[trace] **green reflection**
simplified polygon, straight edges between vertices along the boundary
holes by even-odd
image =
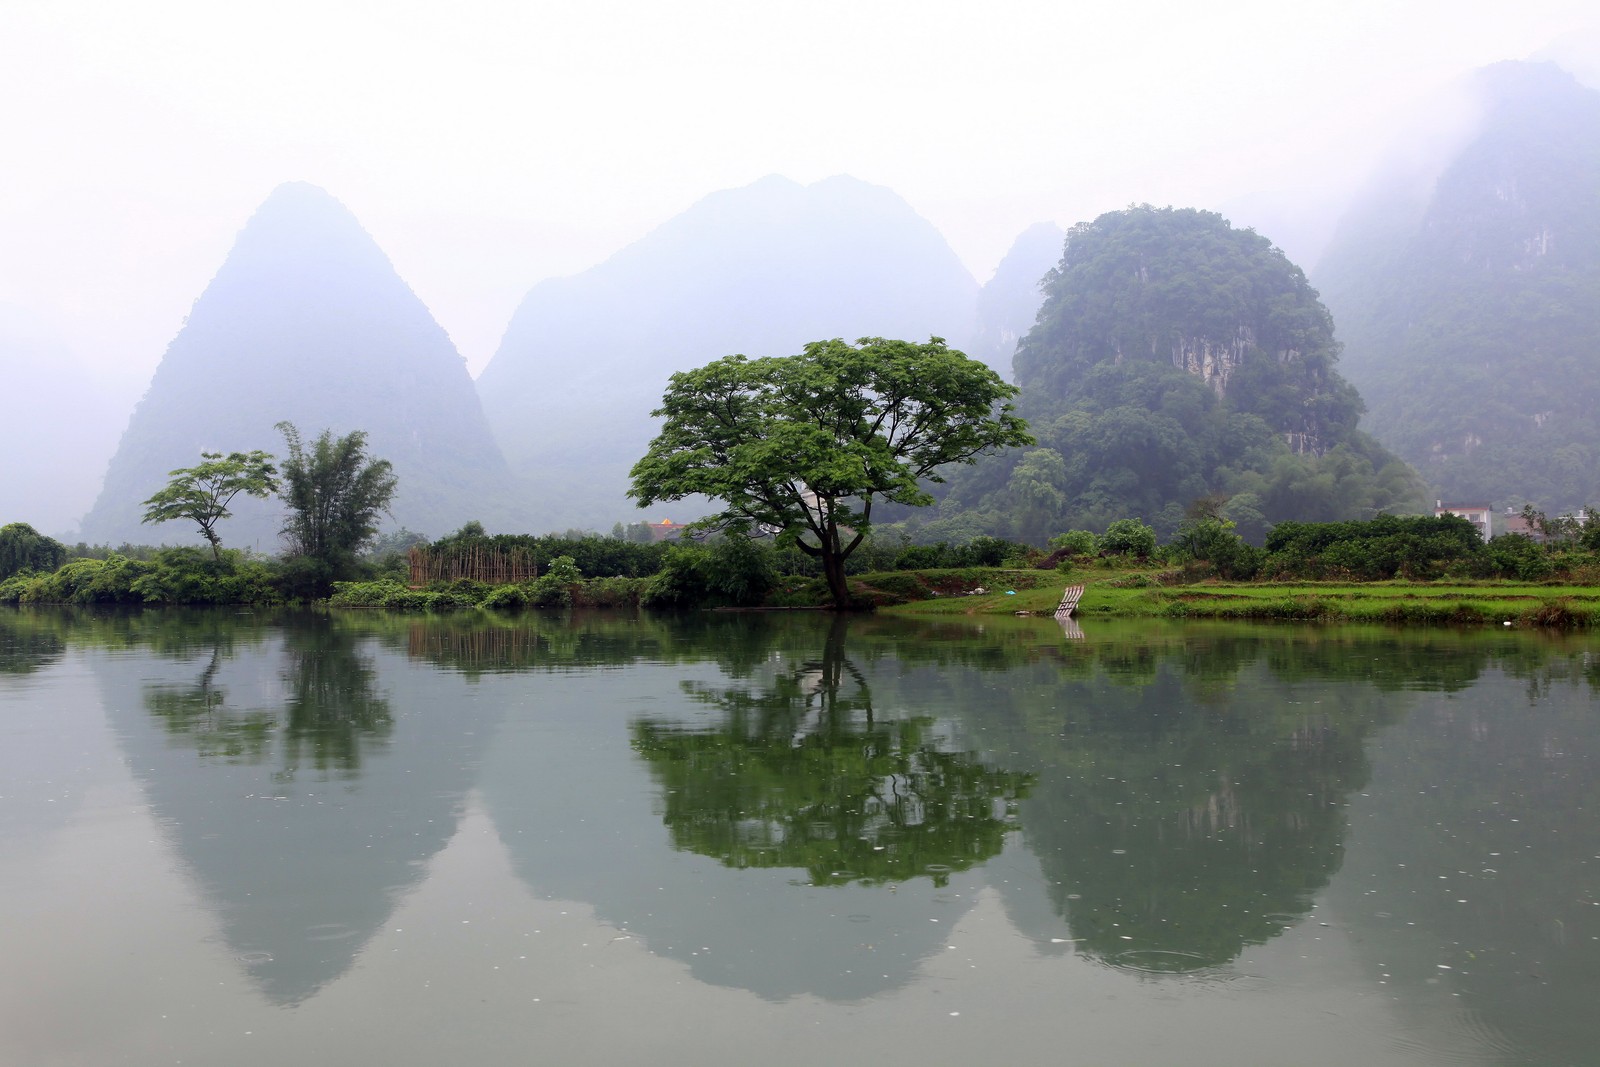
[[[277,716],[268,711],[238,711],[227,706],[227,689],[217,684],[217,675],[224,661],[224,647],[219,643],[213,646],[198,677],[190,685],[150,684],[145,687],[144,704],[148,711],[162,721],[169,734],[187,739],[203,757],[255,763],[263,760]]]
[[[1261,664],[1242,667],[1222,692],[1210,666],[1195,676],[1178,660],[1159,665],[1150,683],[1136,688],[1093,681],[1065,689],[1055,738],[1035,737],[1034,750],[1052,766],[1022,814],[1026,841],[1041,859],[1052,901],[1067,919],[1082,950],[1147,970],[1180,971],[1226,963],[1248,945],[1261,944],[1304,916],[1342,862],[1346,798],[1368,779],[1362,739],[1384,715],[1380,700],[1349,699],[1349,693],[1323,686],[1286,685]]]
[[[944,886],[950,871],[967,869],[997,855],[1032,776],[987,767],[970,754],[948,751],[932,717],[877,718],[868,681],[845,655],[846,621],[838,618],[828,632],[821,656],[782,666],[767,678],[730,686],[683,683],[685,693],[720,713],[710,727],[642,717],[633,726],[633,747],[648,762],[664,796],[662,815],[675,847],[710,856],[733,868],[788,867],[806,869],[813,884],[901,882],[923,874]]]
[[[260,763],[271,751],[274,734],[278,736],[279,779],[288,781],[301,767],[357,775],[365,746],[386,741],[394,725],[387,700],[378,692],[375,668],[359,647],[362,636],[325,615],[306,612],[281,629],[283,698],[267,708],[242,706],[229,698],[227,687],[218,683],[219,668],[232,657],[235,632],[226,618],[215,614],[205,617],[216,625],[207,632],[193,626],[174,654],[193,655],[200,645],[204,663],[192,683],[147,683],[143,703],[173,737],[186,740],[202,757],[249,763]]]
[[[23,675],[42,669],[60,658],[65,650],[66,644],[58,629],[34,613],[11,609],[0,611],[0,674]]]
[[[289,690],[284,705],[287,721],[284,732],[283,755],[285,774],[309,765],[320,771],[336,769],[355,775],[360,767],[365,746],[385,742],[394,728],[388,701],[378,693],[376,670],[370,658],[359,649],[360,636],[325,616],[313,615],[301,626],[286,630],[284,678]]]

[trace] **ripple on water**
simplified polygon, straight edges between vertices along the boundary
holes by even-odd
[[[1118,968],[1142,973],[1161,974],[1190,973],[1210,968],[1213,964],[1200,954],[1180,950],[1160,949],[1129,949],[1107,957],[1108,961]]]

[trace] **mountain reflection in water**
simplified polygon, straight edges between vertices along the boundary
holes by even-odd
[[[301,1005],[351,973],[392,913],[419,888],[473,806],[485,815],[515,877],[538,899],[582,902],[607,926],[706,984],[748,991],[766,1000],[863,1004],[914,984],[945,956],[951,931],[988,895],[1040,960],[1082,960],[1150,982],[1228,974],[1238,960],[1305,926],[1340,938],[1373,988],[1409,991],[1396,1012],[1434,1021],[1437,990],[1467,997],[1484,1046],[1581,1050],[1592,1035],[1583,1005],[1600,993],[1600,846],[1590,814],[1600,805],[1600,660],[1592,640],[1493,632],[1101,624],[1071,641],[1049,620],[987,620],[980,625],[804,615],[404,617],[375,614],[0,612],[0,683],[28,695],[65,664],[85,664],[127,765],[242,975],[270,1004]],[[4,809],[15,833],[64,833],[72,813],[40,809],[35,832],[23,807]]]

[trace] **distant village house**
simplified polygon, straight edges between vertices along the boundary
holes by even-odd
[[[1492,504],[1445,504],[1440,500],[1436,500],[1435,516],[1456,515],[1465,518],[1476,527],[1481,538],[1487,542],[1491,536],[1491,522]]]
[[[644,523],[650,533],[652,543],[679,537],[684,528],[684,524],[676,524],[670,519],[664,519],[658,523]]]

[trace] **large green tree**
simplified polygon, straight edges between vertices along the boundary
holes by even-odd
[[[924,480],[941,481],[939,469],[999,448],[1033,443],[1024,423],[1005,402],[1017,391],[985,366],[933,337],[925,343],[864,337],[855,346],[838,339],[809,343],[800,355],[755,359],[733,354],[695,370],[674,374],[656,416],[666,420],[645,456],[633,466],[631,494],[641,506],[701,494],[723,503],[723,510],[706,521],[707,526],[733,530],[769,529],[821,563],[836,608],[850,603],[843,565],[868,532],[875,500],[907,505],[931,504]]]
[[[282,467],[283,497],[289,509],[282,530],[290,555],[315,561],[330,579],[348,572],[361,548],[376,535],[379,515],[387,512],[397,484],[390,461],[367,456],[365,432],[355,431],[340,437],[325,429],[307,448],[295,426],[287,421],[276,424],[287,444],[289,454]]]
[[[216,531],[217,523],[231,516],[228,506],[239,493],[265,499],[277,491],[279,487],[272,455],[259,450],[246,453],[202,452],[202,463],[193,467],[172,470],[168,485],[145,501],[144,524],[183,519],[194,521],[213,551],[214,559],[220,559],[220,538]]]

